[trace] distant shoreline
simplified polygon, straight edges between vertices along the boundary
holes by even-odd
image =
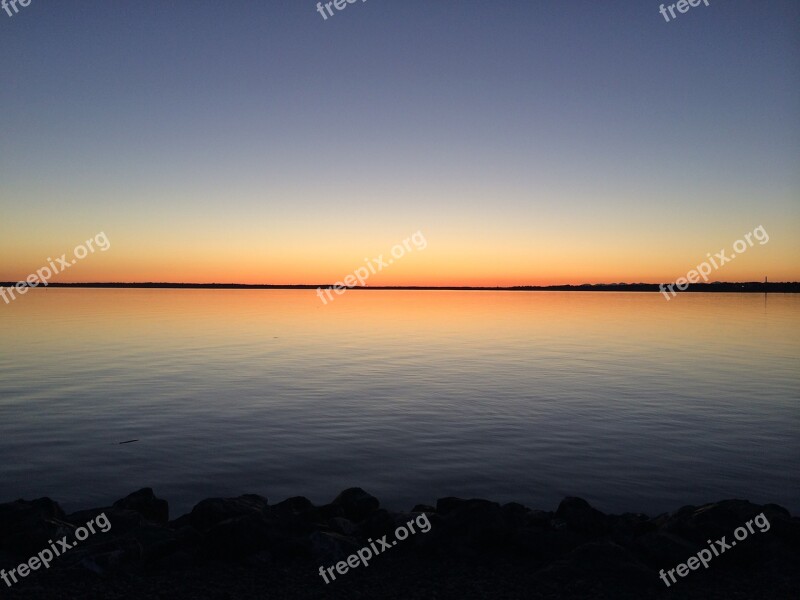
[[[660,292],[660,284],[636,283],[634,284],[592,284],[570,285],[495,287],[477,286],[373,286],[348,288],[353,290],[414,291],[517,291],[626,292]],[[51,283],[46,287],[59,288],[156,289],[249,289],[257,290],[268,289],[279,290],[333,288],[333,284],[310,285],[306,284],[289,285],[281,284],[237,284],[146,282],[134,283],[98,282],[94,283]],[[684,292],[725,293],[800,293],[800,282],[776,282],[772,283],[754,282],[735,283],[731,282],[689,284]],[[12,287],[18,284],[14,282],[0,282],[0,287]],[[24,282],[20,282],[26,287],[33,287]]]

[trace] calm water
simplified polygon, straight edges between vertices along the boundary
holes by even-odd
[[[10,305],[0,304],[0,324],[5,338],[0,355],[0,501],[49,495],[69,509],[103,505],[146,485],[170,501],[174,517],[207,496],[260,493],[275,501],[299,494],[323,503],[348,486],[363,486],[390,507],[403,509],[447,495],[518,501],[551,510],[564,495],[581,495],[603,510],[660,512],[688,504],[734,497],[781,504],[800,513],[800,296],[685,294],[667,303],[660,294],[612,293],[350,292],[324,307],[313,291],[59,290],[33,290]]]

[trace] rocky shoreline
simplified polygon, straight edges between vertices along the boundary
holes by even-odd
[[[357,487],[345,490],[329,504],[317,506],[300,496],[274,504],[257,495],[202,500],[190,513],[170,521],[168,503],[146,487],[108,506],[67,514],[50,498],[0,504],[0,566],[7,582],[0,581],[0,598],[416,598],[796,598],[800,585],[800,520],[776,504],[756,505],[744,500],[726,500],[702,506],[687,506],[653,517],[642,514],[605,515],[580,498],[565,498],[554,511],[533,510],[516,503],[502,504],[476,499],[441,498],[435,506],[418,505],[406,513],[383,510],[378,499]],[[674,568],[724,536],[733,541],[734,531],[759,515],[770,523],[767,532],[756,529],[730,549],[667,586],[658,573]],[[397,528],[423,515],[430,529],[414,533],[363,564],[325,584],[319,568],[338,565],[383,536],[393,539]],[[72,544],[45,569],[29,561],[64,538]],[[107,531],[88,532],[87,523],[105,521],[110,525]],[[15,568],[16,583],[7,576]]]

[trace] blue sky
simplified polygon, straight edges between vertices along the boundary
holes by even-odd
[[[416,230],[425,231],[431,250],[384,283],[570,283],[673,278],[760,224],[770,232],[770,244],[732,267],[728,279],[751,279],[765,271],[775,279],[800,279],[800,74],[799,3],[791,1],[710,0],[666,24],[655,2],[381,2],[356,2],[324,22],[312,2],[58,2],[36,0],[11,18],[0,11],[0,279],[23,277],[52,253],[59,253],[102,230],[115,242],[114,251],[70,274],[77,279],[184,279],[295,282],[333,279]]]

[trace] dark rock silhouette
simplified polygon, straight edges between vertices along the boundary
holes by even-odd
[[[709,598],[790,598],[800,583],[800,520],[775,504],[757,505],[744,500],[727,500],[701,506],[687,506],[652,518],[642,514],[606,515],[581,498],[565,498],[554,512],[530,509],[518,503],[500,504],[482,499],[441,498],[434,507],[420,504],[407,513],[381,509],[379,500],[358,487],[345,490],[328,505],[316,506],[304,497],[293,497],[274,505],[257,495],[202,500],[190,513],[169,522],[167,502],[145,487],[103,509],[89,509],[67,515],[49,498],[0,504],[0,568],[10,570],[48,547],[48,540],[70,537],[92,517],[104,512],[112,528],[106,533],[95,533],[54,561],[49,570],[36,571],[4,591],[12,598],[114,597],[227,598],[316,598],[320,597],[407,598]],[[319,566],[331,566],[385,535],[393,540],[395,529],[417,516],[425,511],[432,529],[412,535],[373,560],[367,568],[356,569],[326,585],[318,575]],[[733,539],[733,531],[761,513],[769,520],[769,531],[752,533],[740,544],[667,588],[658,576],[661,569],[673,569],[722,536]]]
[[[131,510],[137,512],[147,519],[157,523],[166,523],[169,519],[169,510],[167,501],[156,498],[152,488],[144,488],[114,503],[113,508],[116,509]]]

